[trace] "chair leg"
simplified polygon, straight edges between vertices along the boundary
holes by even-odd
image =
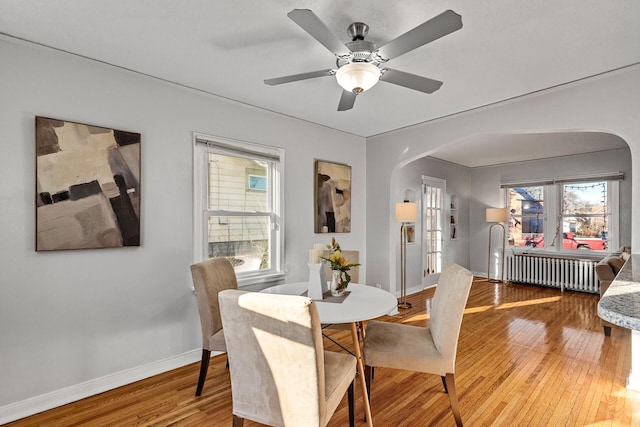
[[[205,380],[207,375],[210,358],[210,354],[211,354],[210,350],[203,349],[201,363],[200,368],[200,372],[195,395],[197,396],[201,396]]]
[[[445,378],[445,376],[441,376],[442,382],[444,387],[445,393],[448,393],[447,384]]]
[[[371,382],[373,378],[374,367],[367,365],[364,366],[365,382],[367,392],[367,396],[369,400],[370,403],[371,399]],[[366,412],[365,410],[365,414],[363,420],[365,422],[367,421]]]
[[[355,389],[354,385],[355,381],[356,380],[352,381],[348,389],[348,396],[349,418],[349,423],[350,427],[355,427]]]
[[[603,325],[604,333],[604,334],[606,337],[610,337],[611,335],[611,327],[609,326]]]
[[[239,417],[234,414],[233,417],[233,422],[232,426],[235,427],[243,427],[243,425],[244,419]]]
[[[446,389],[448,393],[451,406],[452,410],[456,423],[457,427],[462,427],[463,425],[461,416],[459,408],[458,400],[456,391],[454,375],[453,373],[447,373],[445,377],[443,377]]]

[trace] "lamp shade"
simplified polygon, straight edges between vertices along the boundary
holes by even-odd
[[[377,83],[381,74],[380,69],[376,66],[370,63],[364,62],[354,62],[345,65],[339,68],[336,73],[336,78],[339,85],[348,91],[358,94],[371,88]]]
[[[404,222],[415,222],[417,219],[417,204],[412,202],[404,202],[402,203],[396,203],[395,221],[399,223]]]
[[[490,222],[494,223],[505,222],[509,220],[508,212],[508,208],[486,208],[486,222]]]

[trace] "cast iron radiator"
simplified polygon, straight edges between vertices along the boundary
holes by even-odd
[[[538,254],[513,254],[505,258],[505,268],[507,280],[516,283],[530,284],[577,291],[592,293],[599,293],[600,285],[595,272],[595,266],[598,260],[567,256],[544,255]]]

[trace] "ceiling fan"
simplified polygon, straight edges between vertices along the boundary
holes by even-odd
[[[343,89],[337,111],[344,111],[353,108],[357,95],[371,88],[380,80],[426,93],[432,93],[439,89],[443,83],[439,81],[382,66],[388,61],[460,29],[462,25],[462,17],[449,9],[380,47],[369,41],[364,40],[369,28],[367,24],[360,22],[353,22],[346,31],[353,40],[345,45],[335,36],[313,11],[306,9],[294,9],[286,15],[335,55],[337,68],[314,71],[264,80],[267,85],[274,85],[315,78],[335,75],[338,83]]]

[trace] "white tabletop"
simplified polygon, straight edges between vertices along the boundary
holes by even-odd
[[[347,289],[350,293],[345,297],[343,302],[326,302],[315,300],[321,323],[326,324],[333,324],[359,322],[373,319],[386,314],[394,314],[397,309],[397,300],[392,294],[386,291],[372,286],[350,283]],[[265,289],[260,292],[266,293],[292,295],[302,295],[308,290],[308,283],[302,282],[300,283],[292,283],[279,285]]]

